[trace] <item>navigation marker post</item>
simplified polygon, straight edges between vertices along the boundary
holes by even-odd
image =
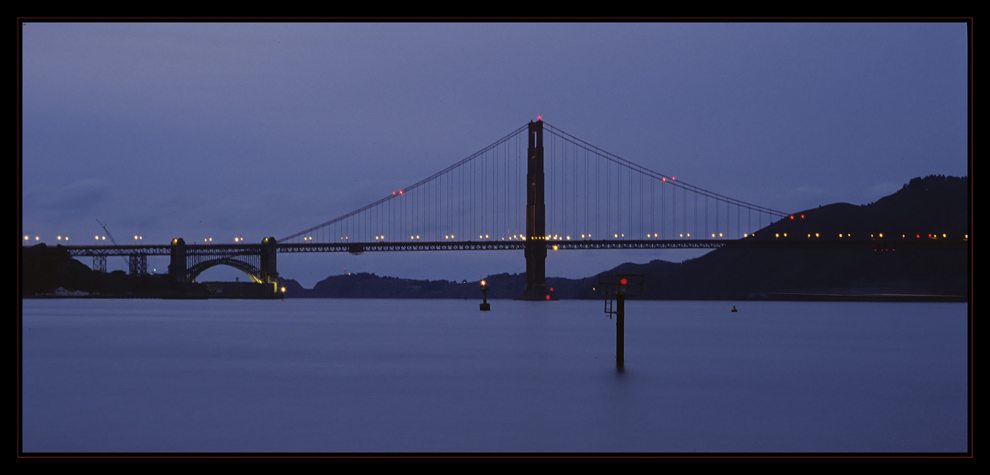
[[[616,316],[616,366],[621,371],[624,367],[624,304],[626,295],[638,295],[642,292],[643,274],[623,274],[613,275],[599,274],[598,279],[598,291],[606,297],[605,306],[605,313]],[[613,308],[613,298],[615,304]]]
[[[480,311],[490,311],[490,305],[487,301],[487,294],[488,286],[486,280],[482,279],[480,283],[481,289],[483,293],[483,303],[480,304]]]

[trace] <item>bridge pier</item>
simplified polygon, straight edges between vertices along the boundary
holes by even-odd
[[[108,270],[107,265],[107,254],[94,254],[93,257],[93,270],[103,273],[107,273]]]
[[[129,257],[128,261],[129,265],[129,274],[132,275],[138,276],[147,274],[147,254],[134,254]]]
[[[171,242],[170,251],[169,277],[175,282],[182,283],[186,282],[187,268],[187,261],[186,244],[182,238],[176,238]]]
[[[272,297],[278,295],[277,248],[277,242],[273,236],[263,239],[261,246],[260,263],[260,278],[262,283],[266,285],[266,296]]]
[[[526,222],[526,241],[524,249],[526,264],[526,286],[522,300],[547,300],[545,276],[545,265],[547,254],[546,245],[544,156],[543,137],[543,121],[529,122]]]

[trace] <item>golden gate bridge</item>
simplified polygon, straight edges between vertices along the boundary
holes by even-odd
[[[522,250],[526,257],[527,282],[523,298],[538,300],[545,299],[545,262],[548,250],[587,249],[710,249],[727,246],[877,246],[875,239],[774,239],[780,236],[757,236],[767,225],[793,215],[710,191],[626,160],[579,139],[538,119],[521,127],[441,171],[412,184],[385,192],[381,198],[330,220],[277,239],[268,236],[261,244],[187,244],[179,238],[166,245],[65,246],[73,256],[93,256],[95,269],[106,271],[106,256],[121,255],[129,259],[131,273],[145,273],[147,255],[170,255],[169,275],[177,280],[190,281],[211,266],[226,265],[245,271],[254,281],[274,285],[277,281],[277,253],[344,252]]]

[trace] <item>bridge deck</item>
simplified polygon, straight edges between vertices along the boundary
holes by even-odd
[[[807,240],[803,239],[783,240],[759,240],[753,239],[731,240],[654,240],[574,240],[546,241],[547,250],[692,249],[743,248],[769,248],[781,249],[792,248],[815,249],[859,248],[870,249],[887,249],[923,247],[929,248],[950,247],[965,247],[967,240],[852,240]],[[330,243],[278,244],[279,252],[294,253],[319,252],[348,252],[352,253],[401,251],[508,250],[524,250],[526,241],[507,241],[425,242],[415,241],[413,242],[380,242],[340,244]]]
[[[929,248],[966,247],[968,240],[928,239],[864,240],[846,239],[752,239],[730,240],[653,240],[563,240],[545,241],[547,250],[678,249],[762,248],[784,249],[789,248],[818,249],[853,248],[887,249],[924,247]],[[277,244],[278,251],[288,253],[335,252],[443,251],[524,250],[526,241],[515,240],[511,241],[473,241],[455,242],[449,241],[427,242],[421,241],[405,242],[321,243]],[[73,256],[105,255],[109,256],[150,255],[169,256],[171,249],[169,245],[82,246],[63,246]],[[222,253],[258,254],[259,244],[188,244],[185,249],[188,255]]]

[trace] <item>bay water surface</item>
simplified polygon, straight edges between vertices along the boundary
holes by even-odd
[[[491,312],[480,312],[477,300],[291,299],[285,301],[50,299],[23,301],[21,362],[22,448],[25,453],[676,453],[965,453],[970,445],[968,305],[947,303],[732,302],[632,301],[626,302],[624,369],[616,369],[614,320],[604,313],[603,301],[491,301]]]

